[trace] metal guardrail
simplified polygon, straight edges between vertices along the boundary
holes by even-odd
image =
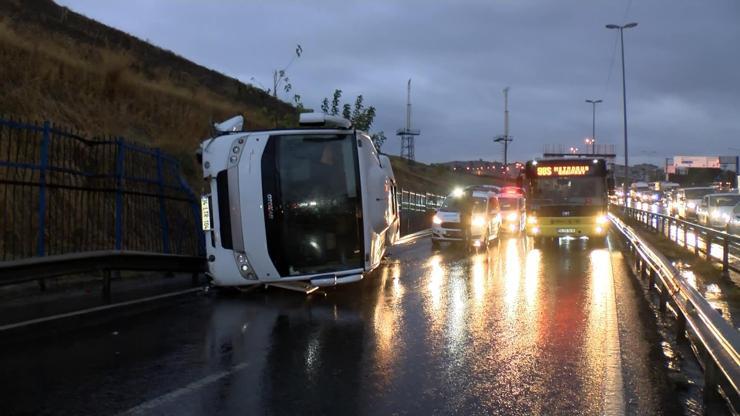
[[[690,249],[687,237],[691,231],[695,237],[695,241],[693,249],[695,254],[703,253],[708,259],[712,259],[711,248],[714,243],[721,244],[723,251],[721,260],[724,275],[728,276],[730,270],[740,272],[739,268],[730,263],[730,254],[732,250],[740,251],[740,236],[733,235],[714,229],[667,215],[629,207],[619,207],[624,209],[627,216],[645,225],[654,231],[670,239],[678,245]],[[699,248],[699,240],[700,236],[705,244],[705,249]],[[671,238],[671,227],[675,227],[675,232]],[[679,240],[679,235],[682,235],[682,240]]]
[[[659,308],[661,312],[672,311],[676,318],[676,335],[678,340],[690,340],[704,369],[704,401],[716,400],[723,396],[736,411],[740,408],[740,333],[725,320],[721,316],[698,291],[685,281],[667,259],[657,250],[644,240],[614,214],[610,214],[611,221],[624,237],[630,252],[634,254],[636,274],[648,280],[649,290],[659,292]]]
[[[109,250],[67,254],[61,255],[0,262],[0,286],[7,286],[29,282],[37,280],[43,285],[44,279],[59,276],[93,272],[101,272],[103,279],[102,295],[104,299],[109,300],[111,289],[111,271],[149,271],[180,272],[193,273],[193,283],[197,282],[198,275],[206,270],[206,258],[197,256],[165,254],[145,252]]]
[[[432,211],[440,206],[444,200],[445,196],[428,193],[418,193],[405,190],[399,188],[396,195],[399,207],[401,224],[401,235],[405,235],[428,228],[431,224]]]

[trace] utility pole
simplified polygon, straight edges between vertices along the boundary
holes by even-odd
[[[504,135],[496,137],[493,142],[504,143],[504,173],[505,177],[508,177],[508,143],[514,140],[509,136],[509,121],[508,100],[508,96],[509,86],[503,89],[505,105],[504,118]]]

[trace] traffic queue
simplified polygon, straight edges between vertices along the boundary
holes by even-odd
[[[438,248],[443,244],[449,244],[461,245],[468,250],[479,250],[497,242],[503,234],[510,234],[517,235],[523,232],[526,224],[526,214],[524,193],[520,187],[501,187],[490,185],[478,185],[456,189],[446,197],[440,208],[436,212],[432,219],[432,248]]]
[[[628,206],[653,212],[669,215],[687,221],[694,221],[701,225],[709,227],[732,234],[740,235],[740,189],[727,187],[727,184],[715,183],[704,186],[696,186],[682,187],[678,184],[669,182],[657,182],[653,183],[635,182],[630,187],[629,196],[625,199],[621,193],[617,191],[616,202],[621,205],[626,203]]]

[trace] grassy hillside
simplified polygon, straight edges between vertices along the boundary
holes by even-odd
[[[391,161],[396,178],[401,187],[407,190],[422,193],[427,192],[442,195],[446,195],[454,188],[460,186],[489,184],[490,185],[504,185],[504,181],[488,177],[472,175],[465,173],[452,172],[448,169],[441,166],[433,166],[417,162],[409,162],[394,156],[389,156]]]
[[[27,119],[48,119],[56,123],[74,126],[89,134],[114,134],[145,143],[159,146],[181,158],[192,175],[192,152],[200,140],[207,137],[210,120],[220,120],[235,114],[245,114],[248,128],[263,128],[294,124],[296,119],[295,109],[259,90],[117,30],[75,13],[48,0],[0,0],[0,76],[0,115],[21,117]]]
[[[74,127],[89,135],[109,134],[160,147],[179,158],[191,183],[197,183],[197,169],[194,163],[193,152],[199,142],[209,134],[210,123],[238,114],[245,115],[247,130],[294,125],[297,119],[296,110],[291,105],[274,99],[264,92],[115,29],[73,12],[48,0],[0,0],[0,96],[0,115],[33,120],[47,120]],[[407,163],[392,157],[394,169],[401,186],[412,191],[445,194],[455,186],[490,183],[497,184],[496,180],[459,173],[419,163]]]

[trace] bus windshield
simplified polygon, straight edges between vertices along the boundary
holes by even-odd
[[[358,222],[361,206],[356,151],[352,135],[315,135],[291,135],[271,137],[262,159],[263,183],[265,197],[268,250],[277,269],[284,275],[308,274],[362,267],[362,230]]]
[[[604,179],[600,177],[587,177],[565,178],[539,178],[534,189],[533,198],[541,205],[602,205],[606,203],[604,199],[606,194],[605,188]]]
[[[518,205],[518,198],[511,198],[499,197],[499,202],[501,211],[502,210],[515,210],[519,208]]]

